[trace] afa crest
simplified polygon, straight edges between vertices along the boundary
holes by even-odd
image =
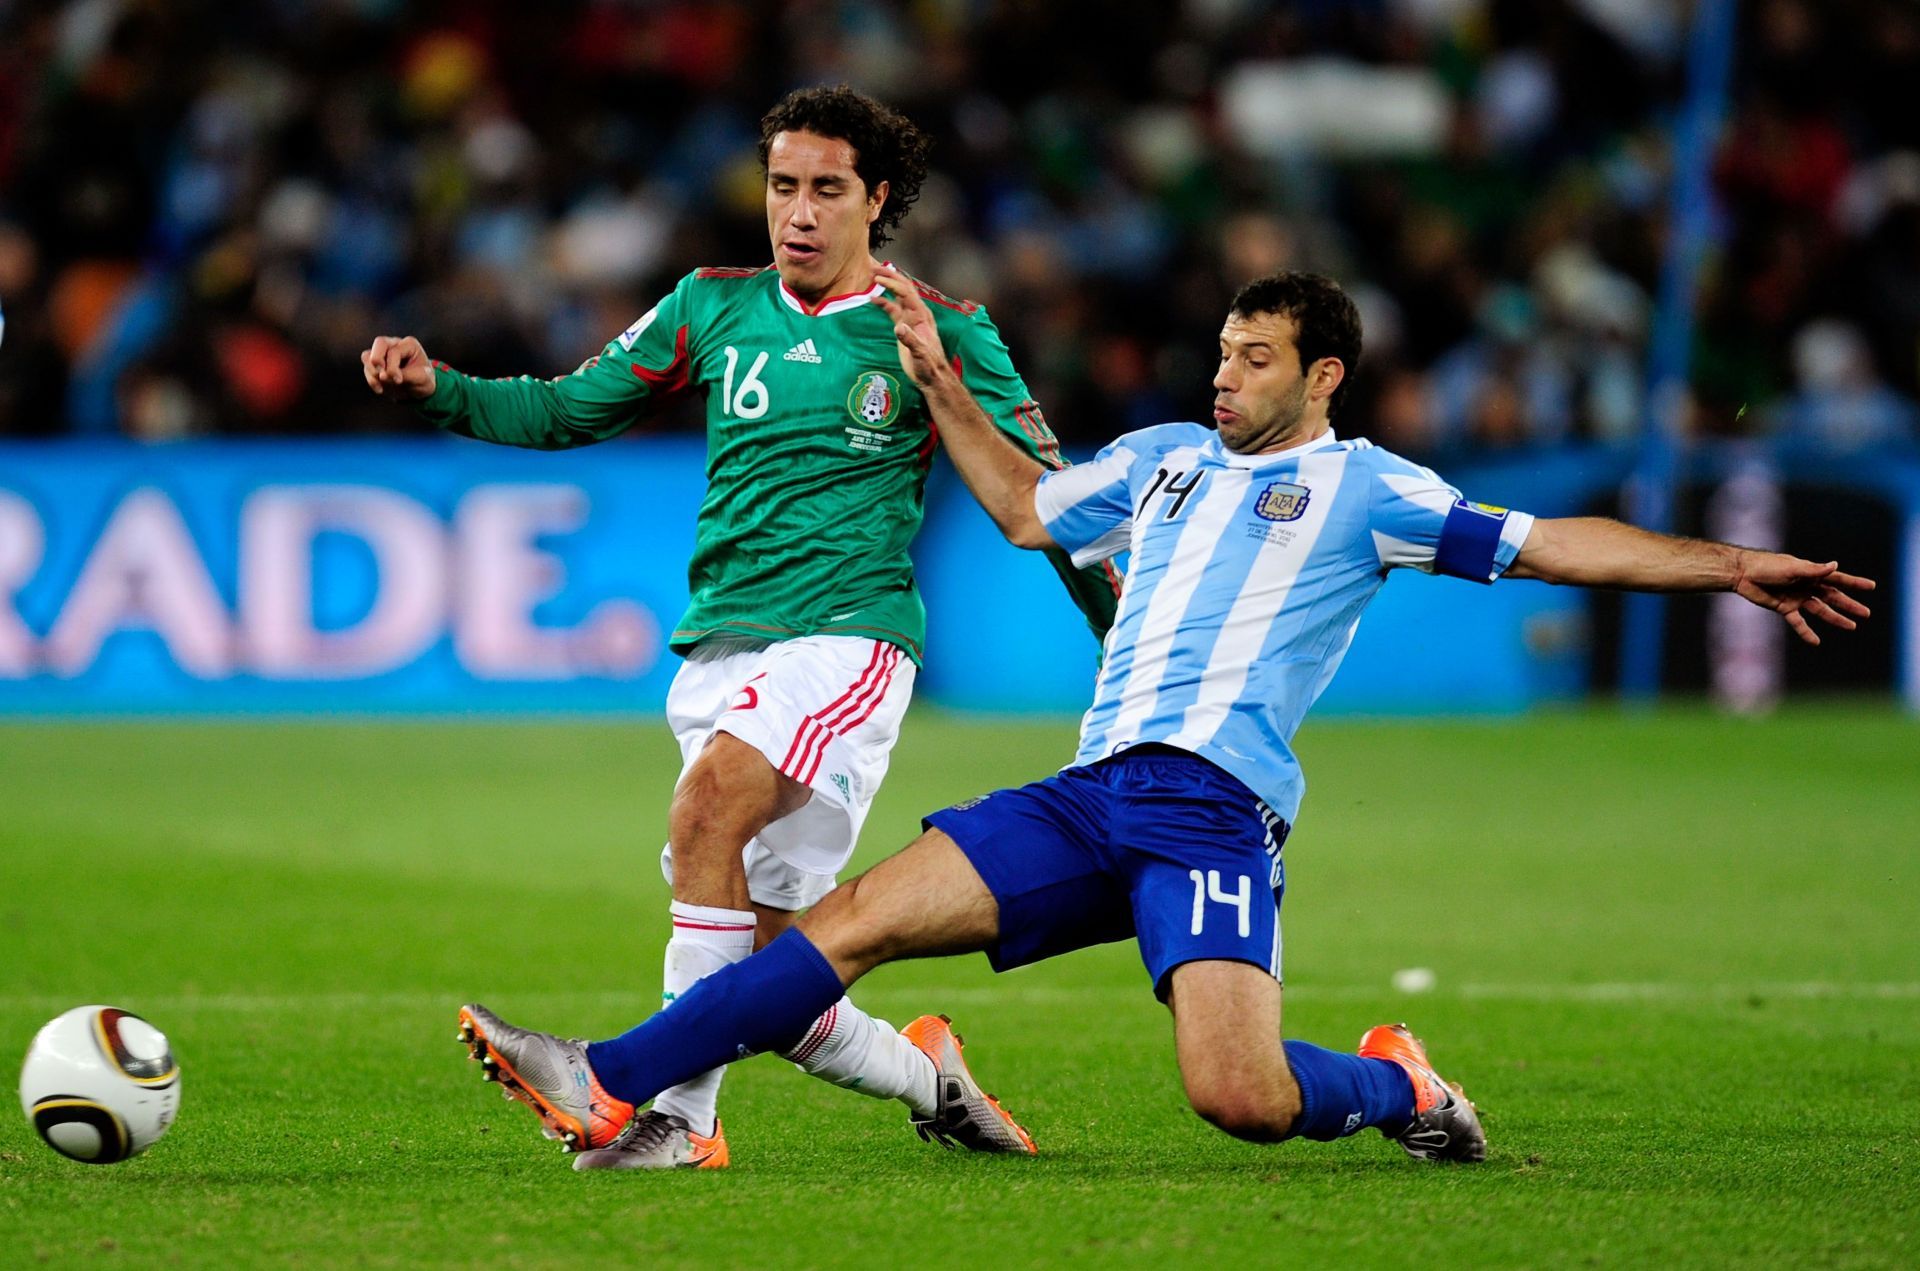
[[[870,428],[887,428],[898,418],[901,402],[900,384],[892,375],[879,371],[871,371],[860,374],[849,393],[847,409],[856,422]]]
[[[1307,509],[1311,496],[1311,490],[1304,485],[1282,482],[1275,482],[1268,485],[1260,494],[1255,505],[1255,511],[1263,519],[1276,522],[1287,522],[1299,519]]]

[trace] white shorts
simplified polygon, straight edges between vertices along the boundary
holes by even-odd
[[[899,646],[864,638],[817,635],[770,643],[707,641],[694,650],[675,677],[667,698],[668,720],[683,753],[683,778],[714,734],[724,732],[754,747],[782,773],[812,789],[811,797],[800,809],[767,825],[743,850],[751,900],[781,910],[806,909],[831,890],[849,857],[887,768],[916,676],[916,666]],[[672,883],[671,845],[662,852],[662,870]]]

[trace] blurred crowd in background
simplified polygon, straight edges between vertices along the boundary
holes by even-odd
[[[415,333],[434,356],[476,374],[562,374],[596,351],[693,266],[768,260],[756,142],[758,117],[791,87],[843,80],[899,106],[935,137],[934,176],[887,257],[949,292],[986,302],[1057,432],[1083,443],[1170,418],[1207,418],[1216,330],[1237,283],[1283,266],[1333,273],[1361,300],[1369,347],[1342,428],[1423,457],[1580,441],[1627,443],[1642,425],[1647,336],[1663,248],[1670,126],[1685,84],[1685,4],[1675,0],[600,0],[583,3],[136,0],[0,1],[0,436],[369,433],[421,427],[365,391],[356,356],[374,334]],[[1920,432],[1920,8],[1905,0],[1744,0],[1731,96],[1713,173],[1719,208],[1693,357],[1692,428],[1710,434],[1784,431],[1841,450],[1911,443]],[[697,428],[698,412],[681,408],[645,428]]]

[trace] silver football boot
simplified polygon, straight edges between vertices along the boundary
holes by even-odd
[[[586,1043],[513,1026],[477,1003],[461,1007],[458,1039],[469,1048],[471,1058],[481,1063],[483,1079],[498,1082],[507,1096],[524,1103],[539,1116],[548,1137],[559,1139],[568,1152],[608,1146],[633,1118],[633,1106],[606,1093],[587,1060]]]
[[[684,1118],[650,1109],[635,1115],[609,1145],[576,1155],[572,1167],[579,1171],[632,1169],[725,1168],[730,1160],[722,1123],[716,1118],[712,1136],[698,1136]]]

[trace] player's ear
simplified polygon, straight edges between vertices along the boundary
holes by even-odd
[[[1308,396],[1318,400],[1327,400],[1345,379],[1345,367],[1341,360],[1334,357],[1327,357],[1316,360],[1308,369]]]
[[[879,182],[869,190],[868,197],[866,222],[871,225],[879,216],[890,193],[890,183],[884,180]]]

